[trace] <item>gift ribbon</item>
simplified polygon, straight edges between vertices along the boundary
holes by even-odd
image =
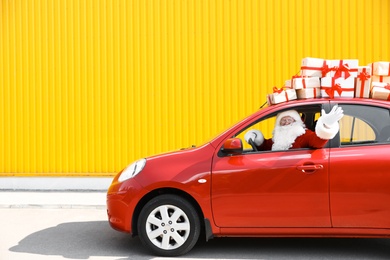
[[[371,76],[367,73],[365,67],[362,72],[358,75],[358,77],[361,81],[365,81],[369,79],[370,77]]]
[[[390,76],[390,61],[388,64],[388,71],[387,76]]]
[[[346,79],[350,77],[351,76],[350,72],[352,72],[357,71],[357,67],[356,69],[350,69],[349,65],[346,63],[347,64],[343,64],[343,60],[340,60],[339,66],[335,68],[337,68],[334,76],[336,79],[342,77],[342,73],[344,72],[344,79]]]
[[[300,78],[302,77],[298,75],[298,72],[296,75],[292,76],[291,81],[291,88],[294,88],[294,79]]]
[[[334,94],[336,90],[340,97],[342,92],[343,91],[341,85],[339,83],[335,84],[332,83],[332,86],[330,88],[326,88],[325,91],[327,93],[329,97],[333,99],[334,98]]]
[[[350,75],[349,71],[350,71],[348,64],[341,64],[338,68],[335,73],[334,77],[337,78],[343,77],[342,76],[343,71],[344,73],[344,77],[345,79],[349,77]],[[339,62],[341,63],[341,61]]]
[[[388,84],[382,87],[385,88],[385,89],[390,91],[390,83],[386,83]],[[389,92],[387,99],[387,101],[390,101],[390,94]],[[378,88],[383,88],[380,86],[374,86],[373,89]]]
[[[284,91],[286,99],[286,101],[289,101],[288,95],[286,91],[285,90],[286,87],[283,87],[279,89],[275,86],[273,88],[273,93],[275,93],[279,94],[283,92]]]
[[[336,71],[337,69],[337,67],[336,66],[332,67],[329,67],[327,63],[326,64],[326,60],[324,60],[323,65],[321,68],[322,76],[323,77],[325,77],[328,73],[332,71]]]
[[[381,76],[383,75],[377,77],[379,77],[379,82],[383,83],[384,77],[388,77],[386,76]]]
[[[285,90],[283,88],[285,87],[283,87],[279,89],[275,86],[273,88],[273,93],[278,93],[279,94],[283,92]]]
[[[366,82],[370,77],[370,75],[366,72],[366,68],[363,68],[363,70],[358,76],[358,78],[361,82],[360,90],[360,94],[359,97],[364,97],[365,84]]]
[[[303,81],[302,82],[303,89],[306,89],[306,82],[305,78],[299,77],[297,78],[299,78]],[[291,79],[294,80],[294,79],[295,78]],[[295,87],[294,88],[295,90]]]
[[[321,71],[322,75],[322,77],[325,77],[327,74],[328,73],[332,71],[336,71],[337,70],[337,66],[331,67],[330,68],[324,59],[323,66],[321,67],[316,67],[302,66],[301,69],[304,70],[316,70]]]
[[[307,80],[303,79],[302,80],[303,89],[306,89],[306,81]]]
[[[313,91],[313,98],[316,98],[317,96],[317,88],[311,88]]]
[[[354,91],[354,88],[342,88],[340,84],[338,83],[335,84],[335,78],[332,78],[332,80],[331,87],[321,87],[321,89],[324,89],[327,95],[332,99],[334,98],[334,93],[337,92],[341,97],[342,92],[345,91]]]

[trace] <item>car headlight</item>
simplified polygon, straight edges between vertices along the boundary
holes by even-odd
[[[140,172],[141,172],[144,167],[146,163],[146,159],[141,159],[133,163],[123,170],[121,174],[118,179],[119,182],[122,182],[131,178],[138,174]]]

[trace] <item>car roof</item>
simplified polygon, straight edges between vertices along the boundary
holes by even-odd
[[[299,106],[305,106],[327,104],[340,104],[338,103],[347,104],[356,104],[370,106],[380,106],[385,108],[390,109],[390,101],[382,100],[371,99],[361,98],[337,98],[333,99],[327,98],[313,98],[309,99],[304,99],[294,100],[273,105],[261,108],[257,111],[252,114],[241,120],[210,141],[212,143],[216,146],[223,140],[223,136],[229,135],[232,130],[257,118],[263,114],[271,114],[282,110],[295,109]]]
[[[377,105],[390,108],[390,101],[373,99],[363,98],[337,98],[333,99],[327,98],[313,98],[309,99],[304,99],[294,100],[277,104],[269,106],[267,107],[273,109],[277,110],[290,107],[295,107],[298,105],[322,104],[327,102],[334,103],[343,103],[367,105]]]

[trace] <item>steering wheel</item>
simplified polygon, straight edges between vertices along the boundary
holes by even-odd
[[[249,138],[248,142],[252,147],[254,151],[258,151],[258,149],[253,140],[251,139],[253,138]]]

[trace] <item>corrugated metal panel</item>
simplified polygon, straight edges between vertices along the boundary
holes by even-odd
[[[390,5],[388,0],[333,0],[323,1],[315,0],[277,1],[255,0],[200,0],[194,1],[176,0],[50,1],[1,0],[0,20],[0,172],[4,175],[41,174],[69,174],[94,175],[114,173],[137,158],[200,143],[221,131],[246,115],[258,109],[273,86],[282,86],[285,80],[298,72],[301,58],[309,56],[333,59],[358,58],[363,65],[375,60],[389,60]]]

